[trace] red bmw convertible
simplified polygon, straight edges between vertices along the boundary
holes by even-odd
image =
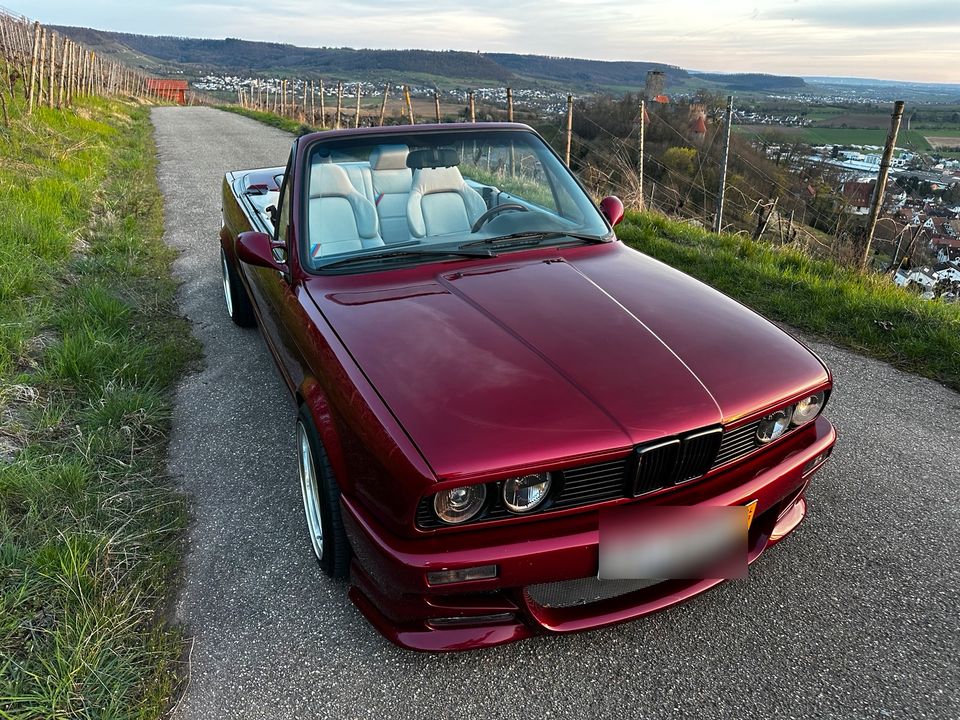
[[[350,597],[378,630],[402,647],[432,651],[480,648],[543,633],[563,633],[617,623],[674,605],[732,576],[718,558],[732,558],[742,569],[797,526],[806,514],[805,488],[832,451],[836,431],[821,414],[832,388],[830,371],[807,347],[737,302],[618,241],[614,232],[624,206],[613,196],[596,205],[561,160],[531,128],[516,124],[446,124],[321,132],[297,138],[285,167],[233,172],[224,177],[221,258],[226,309],[238,325],[259,327],[298,408],[295,425],[307,537],[324,572],[350,581]],[[735,510],[733,525],[719,521],[721,510]]]

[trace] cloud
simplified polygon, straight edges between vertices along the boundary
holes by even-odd
[[[215,38],[231,37],[313,46],[449,49],[528,53],[615,60],[642,60],[668,63],[701,70],[814,75],[848,75],[956,82],[956,39],[960,34],[958,0],[673,0],[486,0],[472,4],[447,0],[186,0],[92,0],[82,4],[72,0],[0,0],[4,4],[46,22],[82,25],[127,32]]]
[[[949,26],[960,29],[960,8],[955,0],[872,0],[856,2],[824,2],[820,0],[805,2],[798,0],[788,6],[763,14],[765,17],[795,21],[802,24],[828,28],[872,28],[896,30],[907,28],[920,28]]]

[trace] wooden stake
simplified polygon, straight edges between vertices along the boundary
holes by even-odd
[[[644,163],[645,141],[645,118],[646,114],[645,105],[645,100],[641,98],[640,105],[638,155],[638,192],[639,190],[638,202],[640,210],[644,209]]]
[[[305,80],[303,80],[302,107],[302,111],[303,121],[306,122],[308,117],[306,115],[307,111],[308,87],[308,82]]]
[[[35,21],[34,28],[34,33],[33,46],[31,56],[31,66],[29,83],[28,104],[28,114],[32,114],[35,100],[35,87],[37,67],[37,62],[39,57],[40,39],[40,23]]]
[[[338,81],[337,86],[337,101],[335,121],[335,129],[340,129],[341,125],[342,100],[343,90],[343,85],[342,81]]]
[[[506,91],[507,103],[507,118],[508,122],[514,122],[514,112],[513,97],[512,88],[508,87]]]
[[[865,270],[869,266],[871,247],[876,227],[882,207],[883,199],[888,179],[890,165],[895,148],[904,108],[904,101],[896,101],[891,118],[891,123],[882,157],[877,180],[871,204],[871,208],[866,229],[866,239],[862,265]]]
[[[573,99],[572,95],[568,95],[567,102],[567,113],[566,136],[565,161],[569,168],[571,159],[572,139],[573,115]]]
[[[64,37],[64,42],[61,55],[61,66],[57,104],[57,108],[60,109],[64,106],[66,75],[68,63],[69,51],[68,47],[69,43],[68,39]]]
[[[319,82],[320,104],[320,117],[321,115],[320,126],[322,127],[326,127],[325,102],[323,81],[321,77]]]
[[[434,95],[435,113],[436,122],[439,124],[441,123],[440,105],[440,99],[439,92],[435,91]]]
[[[409,88],[406,84],[403,88],[404,97],[408,113],[409,121],[411,125],[415,125],[415,120]]]
[[[311,119],[311,125],[315,126],[317,125],[315,97],[316,93],[315,83],[312,79],[310,82],[310,97]]]
[[[48,38],[47,28],[43,28],[41,32],[41,41],[38,72],[38,88],[37,101],[38,105],[42,104],[47,93],[46,84],[46,61]]]
[[[362,89],[359,81],[357,81],[355,85],[356,91],[356,109],[354,127],[359,129],[360,125],[361,99]]]
[[[469,101],[469,119],[471,123],[476,123],[475,100],[475,96],[474,91],[470,90],[468,95]]]
[[[733,95],[727,97],[727,106],[725,115],[724,130],[724,145],[722,159],[720,181],[720,185],[718,189],[716,214],[714,220],[713,231],[717,233],[721,232],[725,197],[725,189],[729,155],[729,151],[733,106]]]
[[[389,90],[389,83],[386,83],[384,86],[383,96],[380,110],[378,122],[378,126],[383,126],[384,122],[385,115],[385,111]]]

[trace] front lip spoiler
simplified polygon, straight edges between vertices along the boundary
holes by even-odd
[[[667,581],[626,595],[591,604],[588,609],[582,607],[560,608],[541,608],[532,603],[521,588],[517,603],[506,598],[485,608],[515,619],[502,622],[465,623],[446,626],[433,625],[429,619],[395,624],[369,599],[368,594],[377,595],[372,580],[354,563],[349,597],[371,624],[389,640],[404,649],[425,652],[448,652],[492,647],[532,637],[538,634],[563,634],[605,627],[634,619],[669,608],[719,585],[723,579],[683,580]],[[806,515],[807,505],[802,492],[775,522],[772,528],[758,534],[752,544],[748,561],[751,565],[769,547],[777,543],[797,526]],[[456,616],[464,609],[449,607],[450,616]]]
[[[383,565],[372,564],[373,578],[355,555],[352,567],[350,597],[364,615],[387,639],[406,649],[431,652],[463,650],[494,646],[544,633],[565,633],[603,627],[637,618],[676,605],[721,583],[720,579],[668,581],[622,596],[584,606],[563,608],[542,608],[532,605],[521,583],[501,588],[495,586],[477,587],[477,594],[419,594],[400,599],[387,596],[382,588],[391,586]],[[714,498],[724,504],[740,504],[758,493],[786,484],[781,495],[755,518],[748,561],[752,563],[768,548],[780,541],[800,524],[808,511],[804,493],[814,471],[802,475],[804,464],[835,444],[836,430],[822,417],[818,422],[818,437],[808,445],[739,487]],[[508,621],[438,627],[429,624],[430,617],[501,616],[507,612],[514,618]],[[376,543],[384,540],[370,535],[371,529],[345,500],[345,518],[351,535],[360,532]],[[400,551],[392,560],[409,570],[420,566],[425,557]],[[574,536],[587,544],[596,540],[589,532]],[[379,555],[381,551],[368,544],[361,550]]]

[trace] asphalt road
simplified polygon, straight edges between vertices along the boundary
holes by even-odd
[[[177,392],[170,466],[191,498],[192,516],[184,581],[175,612],[193,641],[188,684],[175,718],[592,718],[597,717],[960,718],[960,580],[957,537],[960,513],[960,394],[832,346],[814,345],[835,371],[837,388],[828,411],[841,437],[832,461],[817,476],[809,495],[811,514],[799,530],[752,566],[749,580],[729,582],[677,608],[614,628],[563,637],[542,637],[491,650],[447,655],[413,654],[391,646],[370,627],[346,598],[346,586],[324,578],[314,564],[302,521],[292,432],[295,412],[258,331],[235,328],[224,312],[217,255],[221,178],[224,171],[285,163],[290,136],[239,116],[202,108],[154,109],[167,223],[166,240],[181,253],[174,270],[182,282],[181,305],[206,349],[206,369],[185,379]]]

